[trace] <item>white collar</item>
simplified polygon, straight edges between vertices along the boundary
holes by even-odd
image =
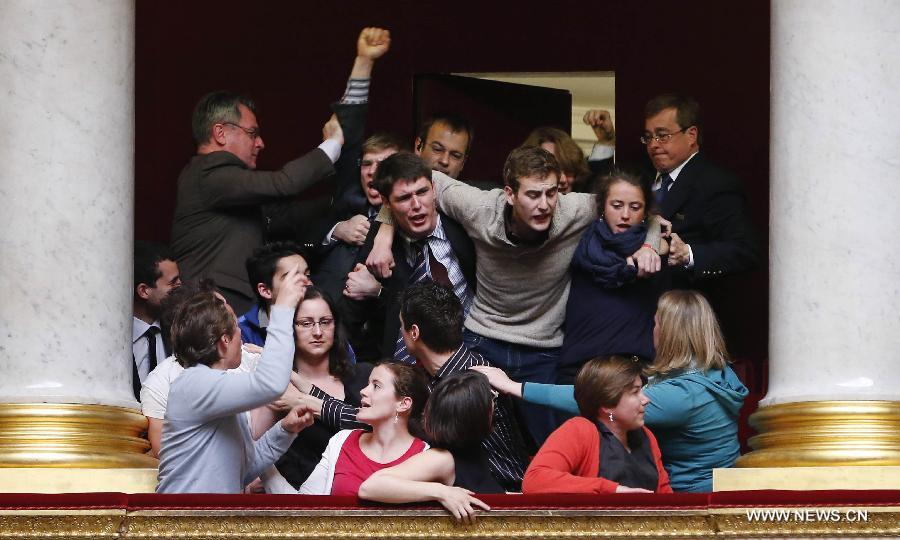
[[[136,317],[133,317],[133,328],[132,339],[133,343],[139,339],[146,333],[147,329],[153,326],[161,329],[159,320],[154,321],[151,325],[142,320]]]

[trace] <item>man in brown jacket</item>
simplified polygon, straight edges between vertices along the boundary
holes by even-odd
[[[321,179],[334,173],[333,165],[340,155],[344,134],[338,119],[365,105],[353,99],[362,85],[367,90],[372,63],[388,49],[391,38],[386,30],[366,27],[360,35],[357,45],[357,55],[344,98],[334,108],[336,114],[323,126],[323,143],[316,149],[288,163],[280,171],[256,171],[257,155],[265,146],[261,136],[253,102],[247,98],[230,92],[213,92],[203,97],[195,108],[192,121],[193,136],[197,145],[197,152],[179,176],[171,246],[185,279],[212,277],[236,313],[244,313],[253,303],[254,295],[248,280],[244,262],[264,241],[264,221],[260,205],[294,196]]]

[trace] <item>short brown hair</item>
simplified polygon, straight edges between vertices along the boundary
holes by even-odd
[[[431,128],[435,124],[444,124],[453,133],[465,133],[467,137],[467,141],[465,154],[469,155],[474,138],[474,128],[467,118],[459,114],[450,112],[438,112],[428,117],[420,126],[418,134],[419,142],[417,150],[421,150],[427,142],[427,138]]]
[[[581,415],[593,421],[598,419],[600,407],[615,407],[618,403],[625,391],[632,387],[636,376],[641,376],[642,365],[636,357],[629,357],[615,355],[607,357],[599,357],[589,360],[581,369],[576,378],[574,386],[574,395]]]
[[[211,92],[203,96],[195,106],[192,115],[192,135],[197,146],[203,145],[211,139],[213,126],[218,123],[239,123],[241,119],[241,112],[238,105],[243,105],[255,114],[257,109],[254,101],[247,97],[230,91],[223,90]]]
[[[712,369],[723,370],[729,360],[723,336],[713,309],[707,300],[701,293],[691,290],[671,290],[660,296],[657,312],[659,323],[659,340],[656,350],[656,357],[648,370],[648,374],[664,376],[692,367],[705,371]]]
[[[504,165],[503,172],[504,183],[515,192],[519,190],[519,178],[533,176],[543,179],[554,173],[559,179],[560,169],[557,161],[553,154],[540,147],[530,146],[522,146],[511,151]]]
[[[232,312],[227,309],[225,302],[218,298],[211,292],[200,292],[187,299],[177,312],[172,323],[171,335],[174,352],[179,363],[186,368],[199,364],[210,366],[219,360],[218,341],[224,335],[231,335],[237,327],[237,322]]]
[[[430,444],[436,448],[465,452],[471,452],[479,448],[482,442],[491,433],[493,396],[487,377],[478,372],[468,370],[456,373],[441,379],[434,389],[425,407],[425,428]]]
[[[563,130],[551,127],[540,127],[533,130],[521,146],[539,146],[544,143],[551,143],[555,145],[555,156],[561,171],[575,178],[582,177],[590,173],[583,151],[573,139]]]
[[[362,154],[372,153],[376,153],[391,149],[398,151],[406,150],[403,140],[391,133],[384,132],[380,132],[374,134],[364,141],[362,145]]]
[[[418,156],[408,151],[400,151],[384,159],[379,165],[374,177],[374,184],[376,189],[384,199],[389,202],[394,184],[401,181],[414,182],[423,177],[432,182],[432,169]]]
[[[439,353],[451,352],[457,350],[463,342],[462,328],[465,316],[462,305],[452,289],[438,284],[427,278],[406,288],[400,297],[400,314],[405,331],[409,331],[414,324],[419,327],[421,341],[433,351]]]
[[[672,108],[676,109],[676,122],[683,131],[692,126],[696,126],[698,133],[698,144],[700,140],[699,138],[702,131],[702,123],[700,107],[699,103],[691,97],[683,94],[673,93],[665,93],[656,96],[647,102],[644,111],[644,118],[648,119],[658,114],[664,110]]]

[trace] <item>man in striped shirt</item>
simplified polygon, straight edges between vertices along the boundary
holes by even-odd
[[[470,351],[463,343],[462,334],[463,311],[459,300],[452,291],[426,279],[406,289],[400,301],[400,318],[403,337],[409,351],[430,376],[429,390],[433,389],[440,380],[450,374],[462,371],[476,365],[487,366],[491,365],[479,355]],[[517,423],[510,407],[503,397],[495,399],[491,434],[481,443],[487,455],[492,475],[508,491],[519,491],[528,460]],[[311,395],[322,400],[321,419],[327,424],[344,429],[360,426],[356,421],[357,409],[335,399],[313,386],[310,390]]]

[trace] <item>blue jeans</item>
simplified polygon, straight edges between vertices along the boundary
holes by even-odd
[[[469,349],[480,354],[491,364],[504,370],[510,378],[518,382],[555,383],[556,369],[560,354],[560,347],[538,348],[515,344],[486,337],[465,328],[463,336],[464,342]],[[535,443],[539,447],[558,426],[554,411],[547,407],[516,400],[520,419],[524,422]]]

